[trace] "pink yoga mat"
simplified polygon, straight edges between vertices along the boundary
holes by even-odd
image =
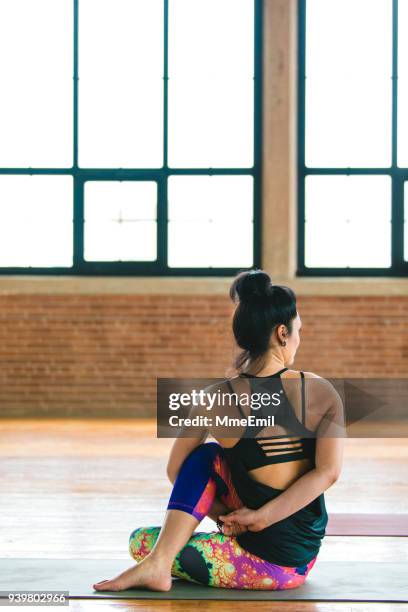
[[[326,534],[336,536],[344,535],[353,536],[408,536],[408,514],[350,514],[334,513],[329,515],[329,519]]]

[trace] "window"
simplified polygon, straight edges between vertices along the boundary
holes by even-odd
[[[0,52],[7,59],[2,68],[3,95],[0,101],[0,274],[171,275],[231,275],[241,268],[260,264],[259,232],[261,135],[261,0],[15,0],[0,4]]]
[[[298,276],[406,276],[408,268],[405,215],[406,182],[408,178],[408,36],[408,0],[299,0],[299,164],[298,207],[299,215]]]

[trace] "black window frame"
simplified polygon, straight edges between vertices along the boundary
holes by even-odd
[[[312,277],[330,276],[369,277],[406,277],[408,273],[408,262],[404,261],[404,184],[408,179],[408,168],[398,167],[398,131],[398,4],[398,0],[389,0],[392,4],[392,27],[393,33],[392,54],[392,165],[388,168],[318,168],[307,167],[305,163],[305,125],[306,121],[305,106],[306,58],[306,22],[307,0],[298,0],[298,132],[297,136],[298,146],[298,216],[298,233],[297,276]],[[312,175],[380,175],[389,176],[392,182],[391,201],[391,268],[356,268],[352,267],[338,268],[313,268],[305,266],[305,185],[306,177]]]
[[[164,12],[164,160],[162,169],[136,169],[112,168],[108,169],[82,168],[78,166],[78,54],[79,0],[73,0],[74,33],[73,116],[74,141],[73,164],[72,168],[0,168],[0,174],[25,175],[68,175],[73,177],[73,265],[69,267],[0,267],[0,275],[11,275],[110,276],[232,276],[243,268],[196,267],[170,268],[167,262],[168,241],[167,204],[167,181],[170,176],[177,175],[251,175],[254,180],[253,226],[253,263],[251,267],[261,265],[261,204],[262,192],[262,81],[263,65],[262,50],[263,28],[262,18],[263,0],[254,0],[254,165],[250,168],[169,168],[167,164],[168,124],[168,54],[169,0],[163,0]],[[155,181],[158,187],[157,218],[157,257],[156,261],[108,262],[84,261],[84,182],[102,180],[131,181]]]

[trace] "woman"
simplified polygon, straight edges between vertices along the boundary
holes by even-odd
[[[342,437],[338,433],[342,420],[342,403],[333,387],[313,373],[290,370],[300,341],[301,320],[296,308],[296,296],[290,288],[273,284],[267,272],[255,269],[239,273],[230,288],[230,296],[236,305],[233,317],[233,331],[237,344],[242,350],[234,363],[238,376],[222,383],[217,389],[227,389],[235,401],[219,408],[219,413],[242,416],[239,435],[231,436],[231,428],[202,428],[196,437],[180,437],[175,440],[166,470],[173,486],[163,526],[138,528],[130,535],[130,554],[138,563],[112,580],[104,580],[92,586],[99,591],[115,591],[138,587],[161,591],[170,591],[173,576],[208,585],[228,588],[273,590],[295,588],[305,581],[316,560],[328,521],[323,492],[339,478],[342,459]],[[278,383],[281,401],[273,425],[248,426],[253,407],[241,403],[243,396],[255,397],[255,389]],[[194,532],[205,515],[217,522],[219,532]],[[310,385],[306,395],[305,381],[326,384]],[[216,441],[203,443],[210,433]],[[206,410],[199,406],[194,413]]]

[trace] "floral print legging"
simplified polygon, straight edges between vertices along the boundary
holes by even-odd
[[[194,532],[187,543],[176,556],[172,568],[172,575],[193,582],[215,587],[243,589],[274,590],[295,588],[303,584],[317,557],[302,567],[287,567],[268,562],[245,550],[238,543],[236,537],[217,532]],[[178,509],[186,512],[201,520],[208,514],[216,495],[230,511],[243,506],[231,481],[231,475],[220,445],[214,442],[207,442],[196,447],[183,462],[174,485],[167,509]],[[139,562],[151,551],[160,533],[160,526],[136,528],[131,534],[129,541],[129,550],[132,557]]]

